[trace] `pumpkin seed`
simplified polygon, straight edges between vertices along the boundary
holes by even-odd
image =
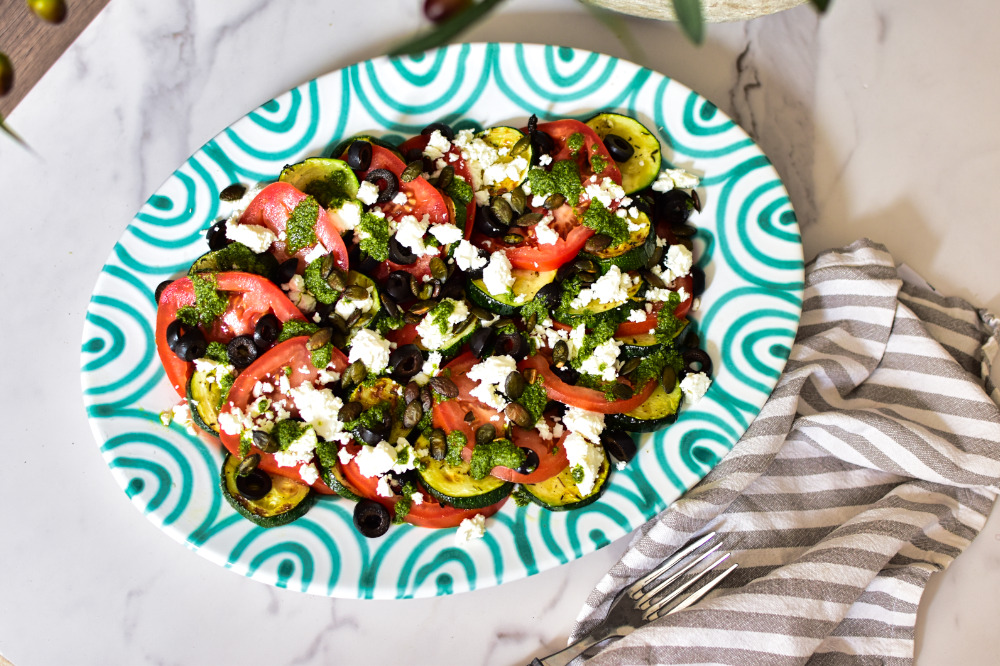
[[[512,224],[518,227],[530,227],[540,222],[543,217],[542,214],[530,212],[521,215],[514,220]]]
[[[520,398],[523,394],[526,387],[526,383],[524,378],[518,371],[512,371],[506,378],[504,385],[504,392],[509,400],[514,401]]]
[[[424,315],[438,304],[432,300],[422,300],[415,303],[410,307],[409,312],[418,315]]]
[[[455,174],[454,167],[450,165],[446,165],[441,171],[437,178],[437,187],[442,190],[447,188],[453,180]]]
[[[351,314],[346,321],[349,328],[354,327],[363,315],[362,310],[354,310]]]
[[[574,260],[573,265],[579,272],[595,273],[599,272],[599,265],[593,260],[586,257],[579,257]]]
[[[353,285],[344,289],[344,296],[350,300],[357,301],[364,300],[370,297],[367,289],[358,285]]]
[[[279,450],[280,446],[274,436],[267,432],[262,430],[254,430],[252,436],[254,446],[266,453],[273,453]]]
[[[526,323],[526,327],[528,331],[533,330],[537,324],[538,318],[537,313],[533,312],[529,317]]]
[[[612,389],[612,395],[618,400],[627,400],[633,397],[635,391],[629,386],[622,383],[616,383]]]
[[[310,352],[319,350],[325,346],[330,342],[332,335],[332,330],[329,328],[321,328],[308,339],[307,348]]]
[[[641,359],[637,358],[632,358],[625,362],[619,371],[619,375],[623,376],[631,373],[638,368],[641,363]]]
[[[445,263],[440,257],[435,257],[431,259],[429,266],[432,277],[442,281],[448,278],[448,274],[447,266]]]
[[[671,227],[671,232],[678,238],[684,239],[693,237],[697,232],[696,228],[688,224],[679,224]]]
[[[459,392],[457,387],[453,381],[449,378],[441,376],[438,376],[431,378],[429,384],[434,391],[447,398],[453,398],[457,397]]]
[[[341,379],[343,388],[347,388],[353,385],[361,383],[367,375],[367,368],[362,361],[358,360],[351,364],[344,373]]]
[[[505,226],[509,226],[511,223],[514,217],[513,209],[507,201],[501,197],[495,197],[491,203],[491,207],[498,220]]]
[[[693,207],[695,211],[700,213],[702,210],[702,203],[700,199],[700,195],[698,194],[697,190],[692,190],[690,194],[691,199]]]
[[[338,270],[334,270],[326,277],[326,281],[329,286],[335,290],[342,291],[346,288],[346,274]]]
[[[236,475],[242,477],[247,475],[257,469],[260,461],[260,455],[255,453],[249,455],[240,462],[236,470]]]
[[[568,360],[569,350],[567,342],[563,340],[558,340],[553,348],[552,357],[554,365],[558,368],[560,368],[564,366]]]
[[[643,270],[640,274],[645,281],[651,286],[655,288],[662,289],[666,287],[666,285],[660,277],[651,271],[647,270]]]
[[[560,193],[553,193],[547,196],[544,203],[544,207],[549,210],[553,210],[563,205],[566,201],[566,197]]]
[[[457,334],[459,332],[472,324],[477,318],[473,315],[470,314],[465,320],[456,323],[451,329],[453,334]]]
[[[516,157],[526,150],[530,148],[531,142],[529,135],[523,135],[513,146],[510,151],[510,155]]]
[[[597,234],[589,238],[584,247],[584,250],[591,253],[597,253],[602,251],[609,247],[612,241],[611,237],[604,234]]]
[[[677,379],[675,370],[672,367],[668,366],[664,368],[661,378],[661,382],[663,387],[666,392],[670,393],[676,388]]]
[[[421,403],[417,401],[413,401],[408,404],[403,414],[402,423],[405,428],[412,428],[416,426],[423,417],[424,411]]]
[[[423,300],[427,300],[433,297],[434,293],[434,285],[430,283],[424,283],[419,292],[418,297]]]
[[[420,386],[414,381],[410,381],[406,386],[404,392],[404,400],[407,405],[420,399]]]
[[[577,276],[580,282],[584,284],[591,284],[595,282],[598,278],[597,274],[593,273],[585,272],[580,272]]]
[[[421,389],[420,396],[422,405],[425,411],[429,411],[433,409],[434,403],[433,393],[429,385],[424,385]]]
[[[513,401],[504,408],[504,413],[507,418],[516,425],[525,428],[530,428],[534,426],[531,416],[527,409],[522,405]]]
[[[338,414],[338,419],[342,422],[348,422],[353,421],[359,418],[363,410],[363,405],[356,401],[352,401],[343,405]]]
[[[519,187],[510,192],[510,203],[515,212],[520,215],[523,214],[527,206],[527,199],[523,190]]]
[[[497,432],[496,428],[493,424],[487,423],[477,429],[475,433],[475,440],[477,445],[483,445],[493,441],[496,437]]]
[[[241,183],[233,183],[222,190],[219,196],[220,200],[228,202],[233,202],[241,200],[246,193],[247,187]],[[3,75],[0,73],[0,94],[3,94]],[[0,71],[3,71],[3,62],[6,56],[0,55]]]
[[[338,332],[342,334],[346,334],[348,330],[347,322],[340,316],[332,312],[328,317],[328,321],[333,328]]]
[[[536,368],[528,368],[522,373],[525,379],[528,384],[534,384],[536,381],[540,373]]]
[[[481,307],[474,305],[470,305],[469,308],[470,311],[474,316],[483,321],[490,321],[494,318],[493,314]]]
[[[380,295],[380,299],[389,316],[393,318],[397,317],[399,313],[399,309],[396,303],[386,294],[384,293]]]
[[[447,452],[447,438],[445,432],[440,429],[433,429],[428,437],[430,445],[430,452],[432,457],[436,460],[443,460]]]
[[[504,236],[503,239],[504,242],[510,245],[518,245],[525,240],[522,235],[515,233],[509,233]]]
[[[419,295],[422,284],[420,283],[415,275],[410,275],[410,289],[414,297],[420,296]]]
[[[408,324],[418,324],[422,321],[423,317],[419,315],[409,312],[405,312],[403,315],[404,322]]]
[[[665,253],[665,246],[656,245],[646,264],[646,268],[650,269],[660,263]]]
[[[400,180],[403,182],[410,182],[421,176],[423,169],[423,159],[413,161],[409,164],[407,166],[400,175]]]

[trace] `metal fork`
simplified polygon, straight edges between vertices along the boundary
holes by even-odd
[[[674,589],[669,589],[679,578],[714,554],[722,544],[717,544],[701,553],[697,552],[711,541],[716,533],[712,532],[692,543],[666,560],[653,570],[619,592],[616,596],[604,621],[571,645],[560,651],[541,659],[535,658],[529,666],[566,666],[576,658],[599,643],[620,639],[646,623],[686,608],[697,602],[735,569],[739,566],[734,563],[694,590],[675,605],[670,606],[690,588],[730,557],[731,553],[723,554]],[[683,561],[690,556],[690,562]]]

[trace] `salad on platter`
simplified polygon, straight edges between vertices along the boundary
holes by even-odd
[[[603,112],[584,123],[570,118],[476,131],[435,123],[397,146],[372,136],[353,136],[330,152],[283,168],[276,182],[249,187],[235,182],[219,195],[233,210],[207,230],[208,249],[181,278],[164,282],[157,290],[156,344],[167,378],[182,400],[160,416],[166,425],[174,419],[219,442],[228,452],[219,476],[224,497],[242,515],[264,528],[286,524],[305,514],[321,496],[334,494],[354,503],[354,525],[367,537],[380,537],[395,523],[456,530],[459,542],[482,536],[486,519],[510,501],[566,512],[598,501],[615,469],[627,465],[638,449],[631,433],[650,432],[672,424],[683,401],[699,400],[711,383],[712,363],[686,320],[704,286],[704,276],[694,265],[691,216],[701,209],[695,175],[663,166],[659,141],[636,118]]]

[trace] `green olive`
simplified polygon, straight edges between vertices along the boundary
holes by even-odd
[[[0,51],[0,95],[4,95],[8,93],[12,86],[14,73],[13,66],[8,56],[4,53]]]
[[[28,7],[40,18],[51,23],[59,23],[65,18],[66,12],[66,6],[64,0],[27,0]]]

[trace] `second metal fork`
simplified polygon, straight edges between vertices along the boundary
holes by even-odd
[[[686,608],[698,601],[738,566],[734,563],[692,591],[675,605],[670,606],[689,589],[730,557],[731,553],[723,554],[687,580],[673,589],[668,589],[682,576],[715,553],[722,544],[717,544],[702,553],[696,553],[716,535],[712,532],[692,543],[666,560],[659,566],[619,592],[613,601],[604,621],[570,646],[545,658],[533,660],[529,666],[566,666],[577,657],[597,644],[610,639],[623,637],[646,623]],[[682,564],[690,555],[691,560]]]

